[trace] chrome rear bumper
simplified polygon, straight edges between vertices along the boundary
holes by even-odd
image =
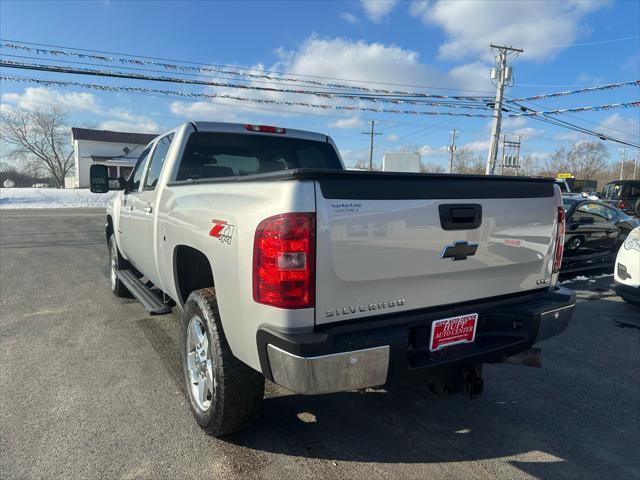
[[[304,394],[314,394],[329,393],[352,390],[386,384],[389,360],[389,345],[348,352],[311,357],[299,357],[270,344],[267,348],[273,379],[278,384],[293,391]]]

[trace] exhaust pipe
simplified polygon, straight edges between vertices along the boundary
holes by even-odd
[[[542,367],[542,357],[541,348],[535,348],[535,347],[515,355],[507,357],[501,362],[513,365],[533,367],[539,368]]]

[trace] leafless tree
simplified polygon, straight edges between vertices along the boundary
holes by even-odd
[[[421,173],[445,173],[446,169],[441,165],[430,162],[421,162],[420,169]]]
[[[465,148],[460,148],[455,153],[453,163],[453,173],[458,174],[485,174],[485,161],[482,156],[475,154],[471,151]]]
[[[560,172],[565,173],[571,173],[575,178],[583,180],[598,178],[610,168],[608,161],[609,154],[604,144],[600,142],[578,142],[568,149],[562,147],[555,151],[546,163],[544,170],[555,175]]]
[[[0,125],[1,140],[7,147],[7,156],[20,162],[24,168],[36,173],[42,172],[50,175],[58,188],[64,188],[64,179],[72,171],[74,164],[72,156],[73,152],[69,139],[66,113],[55,107],[49,110],[36,110],[30,111],[14,109],[2,113]]]

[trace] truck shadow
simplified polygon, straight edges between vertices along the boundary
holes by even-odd
[[[567,416],[565,412],[549,412],[548,399],[528,400],[521,390],[514,396],[522,400],[501,400],[493,393],[476,400],[470,400],[462,394],[444,398],[436,398],[424,387],[383,391],[352,392],[320,396],[305,396],[290,394],[271,396],[278,387],[269,384],[262,417],[246,430],[224,439],[230,443],[264,452],[339,462],[410,463],[438,464],[452,462],[473,462],[485,459],[501,459],[538,478],[635,478],[640,472],[637,465],[627,456],[626,465],[616,464],[616,432],[592,431],[580,412]],[[614,458],[610,462],[603,462],[609,455],[610,450]],[[600,452],[595,459],[591,451]],[[479,472],[475,465],[473,477]],[[583,447],[583,442],[589,442],[589,447]]]

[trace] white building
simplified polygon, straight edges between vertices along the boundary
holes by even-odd
[[[151,134],[120,132],[72,127],[71,132],[71,137],[74,153],[75,175],[65,179],[65,187],[70,188],[89,188],[89,169],[92,164],[102,164],[108,167],[110,177],[116,178],[122,176],[126,178],[133,168],[144,148],[157,134]]]

